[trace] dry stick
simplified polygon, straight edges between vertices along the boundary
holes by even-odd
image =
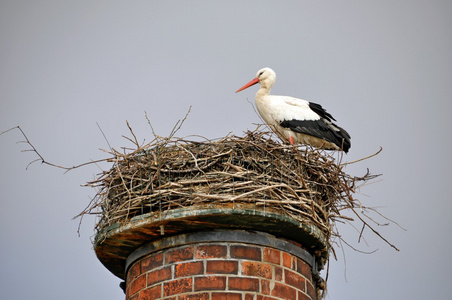
[[[383,224],[378,222],[372,218],[367,214],[366,214],[365,210],[366,212],[367,207],[363,207],[365,206],[361,207],[361,213],[366,217],[377,225],[380,226],[388,226],[389,224],[390,223],[385,223]]]
[[[363,238],[363,233],[365,228],[365,224],[361,224],[363,225],[359,235],[358,242],[359,243],[361,239],[362,236]]]
[[[318,222],[317,220],[310,219],[320,227],[324,229],[323,230],[326,234],[327,232],[326,236],[329,237],[329,227],[322,223],[323,222]],[[305,212],[300,210],[293,207],[287,207],[287,205],[284,205],[284,206],[292,211],[297,213],[301,215],[307,216],[308,218],[312,216]],[[292,216],[296,219],[299,219],[299,217]]]
[[[121,180],[121,182],[124,187],[126,191],[129,196],[129,199],[132,199],[131,193],[130,192],[123,177],[122,173],[119,167],[119,163],[115,163],[115,167],[117,170],[119,176]]]
[[[385,216],[377,210],[375,208],[369,207],[365,207],[370,210],[371,210],[379,215],[383,218],[389,221],[390,222],[395,224],[400,228],[405,231],[406,231],[408,230],[403,227],[397,222]]]
[[[27,165],[26,170],[28,170],[28,167],[33,163],[37,161],[41,161],[41,164],[45,164],[54,167],[66,170],[65,174],[66,173],[71,170],[84,166],[92,164],[95,164],[101,162],[108,161],[112,158],[108,158],[96,160],[84,163],[70,167],[66,167],[51,163],[46,161],[29,140],[25,133],[24,132],[20,127],[21,126],[16,126],[0,133],[0,135],[1,135],[15,129],[19,129],[25,139],[25,141],[21,141],[22,143],[26,143],[33,149],[28,149],[20,151],[22,152],[32,152],[37,153],[35,154],[39,156],[39,158],[34,160]]]
[[[377,231],[371,226],[357,213],[352,204],[352,203],[350,202],[354,200],[347,190],[348,200],[347,198],[345,199],[348,203],[349,205],[349,209],[351,209],[355,215],[359,218],[362,223],[368,227],[378,236],[389,245],[393,248],[398,251],[400,251],[396,246],[392,244],[386,239]]]
[[[107,144],[111,151],[112,149],[112,148],[106,136],[98,123],[96,121],[96,124],[101,132],[104,138],[107,143]]]
[[[368,156],[354,161],[348,162],[342,164],[340,165],[345,166],[349,164],[353,164],[370,158],[375,156],[379,154],[383,149],[380,145],[380,149],[375,153]]]
[[[80,238],[80,230],[82,221],[85,214],[84,212],[90,207],[95,200],[97,195],[91,199],[89,203],[82,212],[72,218],[72,220],[74,220],[79,217],[80,217],[80,220],[78,225],[77,232],[77,233]]]
[[[339,237],[340,240],[355,251],[365,254],[370,254],[374,253],[379,250],[377,249],[376,249],[372,251],[363,251],[358,249],[354,247],[350,244],[345,241],[342,237]],[[397,251],[399,251],[398,248]]]
[[[157,140],[159,138],[158,134],[157,136],[152,125],[149,118],[148,119],[147,113],[145,110],[145,117],[148,123],[148,124],[151,128],[152,133]]]
[[[134,144],[138,147],[136,148],[140,148],[140,147],[139,143],[131,127],[130,126],[128,121],[126,119],[126,123],[129,129],[129,130],[133,136],[134,138]]]
[[[0,133],[0,135],[2,135],[6,133],[15,129],[18,129],[22,131],[19,126],[14,126],[16,127],[13,127]]]
[[[187,118],[191,111],[192,106],[190,106],[184,118],[183,119],[178,121],[173,128],[168,138],[169,141],[181,127]],[[178,127],[176,126],[179,125]]]
[[[261,191],[262,191],[279,187],[282,187],[286,185],[284,184],[279,184],[281,185],[268,186],[248,192],[241,194],[232,198],[231,201],[234,201],[240,198],[242,198],[248,195],[260,192]]]
[[[359,243],[361,238],[362,238],[364,242],[368,247],[369,245],[365,238],[362,234],[363,229],[362,227],[361,232],[351,221],[355,221],[353,219],[350,221],[348,221],[347,219],[343,219],[346,221],[341,222],[341,223],[350,225],[357,233],[361,234],[361,236],[359,236],[358,243]],[[367,225],[363,224],[362,224],[364,228]],[[340,236],[339,233],[338,236]]]

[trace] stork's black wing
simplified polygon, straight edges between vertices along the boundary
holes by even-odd
[[[321,105],[314,103],[309,103],[309,107],[321,117],[317,120],[299,120],[295,119],[289,120],[283,120],[280,124],[283,128],[288,128],[292,131],[309,135],[326,140],[327,141],[333,143],[347,153],[351,146],[350,135],[342,128],[331,122],[331,120],[335,120]]]

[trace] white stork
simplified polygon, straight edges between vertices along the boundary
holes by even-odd
[[[287,141],[291,144],[308,144],[320,148],[330,150],[342,150],[347,153],[351,146],[350,135],[342,128],[333,123],[332,120],[336,121],[321,105],[304,100],[286,96],[269,95],[270,91],[274,84],[276,79],[276,74],[271,68],[263,68],[257,72],[256,77],[241,88],[236,91],[236,93],[260,82],[260,87],[256,95],[255,101],[258,112],[263,119],[282,139]]]

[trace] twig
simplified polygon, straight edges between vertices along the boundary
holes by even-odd
[[[149,126],[150,126],[152,132],[154,136],[155,139],[156,137],[156,139],[160,136],[156,135],[156,134],[149,118],[148,117],[146,110],[144,114]]]
[[[363,251],[358,249],[354,247],[350,244],[345,241],[345,240],[340,237],[340,240],[344,243],[349,247],[355,251],[358,252],[365,254],[370,254],[374,253],[379,250],[377,249],[376,249],[372,251]]]
[[[126,123],[128,127],[131,134],[133,135],[134,139],[134,143],[137,147],[138,148],[140,147],[139,143],[131,127],[130,126],[128,121],[126,119]]]
[[[110,150],[113,151],[111,146],[106,136],[98,123],[96,121],[96,124],[101,132]]]
[[[16,127],[13,127],[0,133],[0,135],[4,135],[3,134],[13,130],[16,129],[20,129],[20,127],[18,126],[14,126]]]
[[[366,160],[379,154],[383,149],[380,145],[380,149],[375,153],[368,156],[354,161],[343,163],[340,165],[345,166],[351,164],[353,164],[361,161]]]
[[[181,127],[187,118],[191,111],[192,106],[190,106],[187,112],[182,120],[178,120],[177,122],[170,133],[168,137],[168,141],[169,140],[174,136],[176,132],[180,130]]]
[[[75,165],[71,167],[67,167],[48,162],[43,157],[37,150],[34,146],[30,141],[23,130],[19,127],[21,126],[16,126],[1,133],[0,135],[4,133],[8,132],[14,129],[19,129],[25,139],[25,141],[20,141],[28,144],[31,148],[32,149],[27,149],[20,151],[23,152],[34,152],[39,158],[32,161],[27,165],[26,170],[28,170],[29,166],[35,162],[40,161],[41,161],[41,164],[45,164],[54,167],[66,170],[65,174],[66,173],[71,170],[82,167],[87,165],[94,164],[101,162],[108,161],[110,158],[101,159],[88,162],[77,165]]]
[[[353,206],[351,202],[349,202],[349,208],[358,218],[364,224],[379,237],[389,245],[393,248],[398,251],[400,251],[396,246],[391,243],[385,238],[377,231],[364,220],[356,211]],[[350,194],[349,197],[350,198],[345,200],[347,201],[351,201],[349,199],[353,199]]]

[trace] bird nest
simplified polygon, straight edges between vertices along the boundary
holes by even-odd
[[[111,150],[113,166],[87,185],[98,188],[98,194],[82,214],[98,214],[99,218],[96,227],[97,233],[116,223],[125,223],[135,216],[158,211],[160,212],[183,207],[218,205],[252,205],[256,207],[272,209],[304,224],[312,224],[319,228],[329,242],[334,234],[334,222],[340,219],[351,219],[342,215],[341,211],[348,208],[354,210],[355,202],[352,195],[357,185],[376,177],[368,173],[361,177],[351,176],[343,171],[344,164],[338,163],[327,151],[281,144],[272,138],[272,134],[258,130],[246,132],[242,137],[230,136],[217,140],[192,141],[173,137],[167,138],[156,137],[154,141],[141,147],[136,140],[130,139],[136,145],[135,149],[126,154]],[[335,152],[340,160],[342,154]]]

